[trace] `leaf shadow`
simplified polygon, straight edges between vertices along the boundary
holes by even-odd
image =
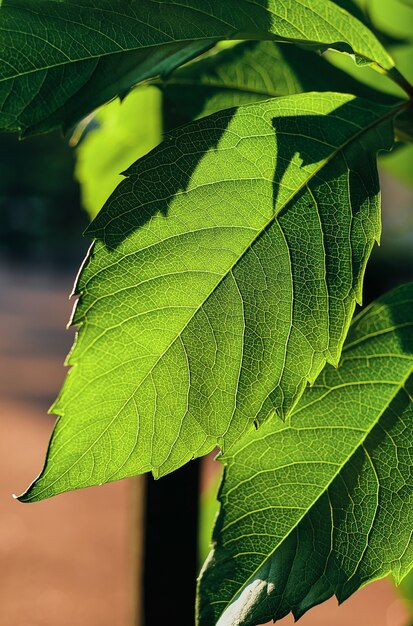
[[[275,213],[280,204],[279,220],[282,225],[285,220],[293,219],[302,221],[306,219],[306,212],[303,207],[303,195],[310,190],[304,200],[308,209],[315,208],[322,227],[327,264],[331,255],[331,246],[335,247],[332,257],[339,253],[340,240],[336,236],[344,229],[351,210],[351,230],[355,229],[359,219],[365,222],[366,216],[362,213],[369,212],[368,221],[374,220],[369,201],[380,193],[380,185],[376,162],[377,145],[366,138],[362,142],[349,133],[349,126],[354,118],[355,113],[353,101],[343,104],[326,115],[300,114],[299,110],[295,116],[273,118],[277,156],[273,180],[273,205]],[[360,271],[366,255],[366,251],[361,246],[359,250],[353,250],[351,256],[354,276],[361,276]],[[345,186],[349,193],[348,206],[342,200],[339,177],[349,179]],[[301,188],[290,191],[288,186],[293,176],[301,177]],[[293,162],[295,166],[295,173],[287,173]],[[310,166],[312,175],[307,176],[305,172]],[[296,209],[292,207],[290,200],[294,200]],[[363,134],[360,129],[360,139]]]
[[[167,218],[170,205],[176,195],[187,190],[193,174],[207,152],[217,147],[237,109],[216,114],[213,120],[206,118],[177,128],[165,134],[163,142],[147,155],[133,164],[123,173],[125,177],[85,232],[87,236],[103,242],[109,250],[117,249],[129,235],[142,228],[158,213]],[[176,121],[181,122],[182,118]]]
[[[115,250],[134,232],[146,226],[153,217],[159,213],[167,218],[171,204],[176,195],[187,191],[194,173],[208,152],[219,149],[220,141],[238,112],[237,107],[219,112],[207,117],[177,128],[166,134],[163,142],[150,153],[135,163],[124,173],[125,177],[86,232],[87,235],[103,242],[109,250]],[[327,115],[309,115],[297,109],[297,115],[273,118],[272,123],[277,156],[273,178],[273,207],[276,212],[282,191],[285,197],[285,178],[289,167],[293,160],[302,168],[328,159],[341,136],[348,137],[348,122],[355,113],[350,101],[343,104]],[[371,175],[367,185],[366,175],[362,173],[369,158],[367,152],[360,149],[356,158],[360,165],[357,172],[351,172],[355,191],[352,198],[356,212],[366,199],[367,193],[378,193],[379,185],[378,178]],[[334,171],[325,175],[334,178]]]

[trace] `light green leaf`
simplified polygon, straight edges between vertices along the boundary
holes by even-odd
[[[124,177],[120,174],[135,161],[153,149],[162,140],[162,100],[160,91],[156,87],[144,85],[132,91],[122,102],[118,100],[110,102],[99,110],[93,120],[94,127],[85,134],[76,150],[76,164],[75,175],[81,186],[82,204],[92,218],[97,214],[107,199]]]
[[[369,18],[370,27],[380,40],[386,39],[391,47],[391,52],[397,67],[406,79],[413,82],[413,13],[398,0],[358,0],[358,4],[362,5]],[[400,95],[398,86],[370,68],[366,67],[355,73],[354,63],[349,62],[345,55],[334,55],[334,61],[343,69],[359,79],[364,81],[373,88],[377,88],[395,95]],[[386,35],[382,37],[385,30]],[[397,45],[397,39],[400,40]]]
[[[401,34],[394,34],[394,30],[392,24],[394,13],[399,13],[398,9],[400,0],[378,0],[381,9],[384,5],[387,10],[385,9],[386,17],[382,23],[382,28],[378,28],[377,24],[373,23],[370,15],[373,1],[368,0],[367,4],[364,0],[332,0],[338,5],[346,10],[372,30],[377,37],[387,49],[396,46],[404,45],[408,43],[407,37]],[[390,13],[390,20],[386,19]],[[405,33],[405,35],[410,36],[410,33]]]
[[[232,445],[243,433],[275,413],[286,416],[309,381],[314,381],[326,361],[337,363],[356,300],[360,301],[364,267],[380,228],[380,207],[375,152],[392,144],[391,108],[340,94],[304,94],[225,111],[173,131],[160,146],[129,169],[123,181],[88,230],[97,240],[85,263],[75,290],[80,296],[72,321],[80,327],[77,342],[67,361],[72,367],[53,411],[62,417],[55,428],[43,473],[22,499],[28,502],[64,491],[149,471],[158,477],[215,448]]]
[[[386,72],[395,72],[393,61],[375,36],[361,23],[329,0],[210,0],[207,4],[198,0],[171,0],[167,2],[150,0],[36,0],[3,0],[0,9],[2,27],[0,33],[0,128],[25,133],[42,132],[58,126],[67,127],[95,108],[118,94],[123,94],[133,85],[151,77],[168,73],[220,39],[272,39],[310,44],[324,49],[330,47],[355,54],[360,62],[374,63]]]
[[[399,583],[413,565],[413,306],[413,287],[412,283],[390,293],[368,308],[353,321],[337,371],[328,365],[312,388],[308,388],[287,423],[270,421],[251,437],[238,442],[224,460],[226,467],[220,494],[221,510],[214,534],[215,547],[207,562],[200,585],[200,626],[252,626],[283,617],[291,611],[297,619],[308,609],[335,594],[341,602],[366,582],[391,574]]]

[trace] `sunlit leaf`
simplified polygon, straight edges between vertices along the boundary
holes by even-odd
[[[166,81],[153,81],[162,91],[164,112],[178,124],[190,121],[230,107],[261,101],[274,97],[310,91],[340,91],[383,101],[394,101],[381,92],[373,90],[335,67],[316,52],[289,44],[262,41],[258,42],[244,42],[178,69]],[[77,160],[76,174],[81,186],[83,203],[90,216],[94,217],[122,178],[120,173],[161,141],[161,94],[153,87],[144,85],[134,90],[123,101],[110,103],[101,109],[93,119],[93,130],[87,133],[76,150]]]
[[[149,471],[160,477],[218,445],[225,449],[275,413],[284,419],[298,400],[308,381],[313,382],[327,361],[337,364],[356,301],[360,301],[364,268],[373,245],[380,233],[379,198],[375,151],[392,146],[392,108],[341,94],[304,94],[223,111],[172,132],[161,145],[126,171],[126,176],[88,230],[97,240],[83,267],[75,290],[80,297],[72,322],[80,327],[78,339],[68,361],[72,367],[53,411],[61,416],[54,433],[42,475],[21,499],[31,501],[64,491]]]
[[[82,139],[76,150],[77,161],[75,174],[81,186],[83,205],[93,219],[110,195],[123,178],[121,174],[135,161],[150,151],[161,141],[162,135],[161,121],[162,117],[161,93],[153,86],[143,86],[133,90],[121,103],[118,99],[108,104],[99,111],[93,119],[93,126]]]

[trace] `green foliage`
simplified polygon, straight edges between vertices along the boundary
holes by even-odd
[[[224,459],[226,467],[220,495],[221,511],[214,535],[216,543],[201,581],[200,624],[252,626],[283,617],[292,610],[296,618],[335,593],[340,602],[368,581],[391,573],[399,583],[411,568],[413,560],[412,528],[413,524],[413,283],[389,294],[367,309],[353,321],[338,369],[326,367],[314,385],[306,391],[287,423],[268,422],[253,435],[238,442]]]
[[[121,102],[115,100],[100,109],[93,118],[94,127],[86,132],[77,150],[77,163],[75,175],[81,185],[83,205],[92,219],[95,216],[123,178],[121,173],[135,161],[147,153],[161,141],[161,95],[155,87],[143,86],[134,90]]]
[[[374,63],[386,72],[394,69],[394,62],[373,34],[356,20],[328,0],[261,0],[251,3],[247,0],[210,0],[206,7],[197,0],[158,2],[151,0],[65,0],[3,0],[1,7],[0,49],[5,51],[0,71],[0,129],[17,131],[23,134],[44,132],[60,126],[67,128],[97,106],[120,94],[125,94],[132,85],[157,75],[166,75],[174,69],[221,39],[273,39],[311,44],[323,49],[330,47],[355,53],[360,62]],[[307,12],[303,31],[303,11]]]
[[[210,452],[217,444],[226,449],[243,434],[275,413],[284,418],[300,397],[307,382],[313,382],[326,362],[337,363],[356,301],[361,299],[361,281],[367,258],[380,233],[379,207],[375,152],[391,145],[391,108],[342,95],[306,94],[223,111],[171,133],[151,154],[134,165],[88,230],[96,240],[74,290],[80,296],[72,322],[81,328],[67,364],[73,367],[53,411],[61,416],[50,445],[45,470],[23,499],[39,499],[67,490],[150,471],[158,478],[192,459]],[[109,457],[100,455],[101,448],[111,450]]]
[[[41,475],[19,499],[28,503],[70,490],[151,471],[157,478],[220,446],[225,469],[213,547],[200,583],[198,614],[199,626],[254,626],[292,611],[296,617],[334,594],[342,601],[367,581],[392,573],[398,583],[413,565],[411,424],[413,353],[412,283],[387,295],[359,315],[349,329],[356,303],[361,303],[365,266],[381,230],[377,153],[413,139],[413,88],[400,69],[410,78],[413,45],[405,28],[413,13],[409,7],[398,25],[390,19],[398,0],[374,0],[370,15],[363,0],[110,0],[4,0],[0,7],[0,127],[23,135],[67,128],[88,115],[77,131],[77,172],[86,208],[95,219],[86,232],[94,241],[74,288],[78,299],[71,322],[80,329],[66,364],[72,366],[52,411],[59,416]],[[411,183],[411,149],[402,146],[384,159],[389,169]]]
[[[150,83],[161,90],[167,108],[179,124],[203,117],[224,109],[281,96],[313,91],[321,92],[335,90],[389,103],[398,103],[397,99],[369,87],[337,68],[316,52],[291,45],[265,41],[259,42],[250,41],[231,46],[176,70],[167,80],[155,79]],[[151,85],[136,88],[121,103],[114,101],[99,110],[93,119],[94,127],[81,141],[77,149],[78,161],[76,173],[81,186],[84,206],[93,219],[121,179],[119,174],[138,158],[146,153],[160,141],[159,95]]]

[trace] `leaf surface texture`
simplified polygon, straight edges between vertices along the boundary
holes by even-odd
[[[72,367],[53,411],[62,416],[55,429],[43,474],[25,497],[34,500],[63,491],[149,471],[159,477],[218,446],[229,447],[245,432],[276,413],[284,419],[301,395],[307,382],[313,382],[327,361],[337,364],[356,301],[360,301],[363,271],[371,250],[380,233],[380,207],[375,152],[392,144],[391,108],[339,94],[306,94],[223,111],[171,132],[160,146],[127,170],[126,176],[88,230],[97,240],[84,265],[75,290],[80,297],[72,321],[81,328],[68,362]]]
[[[210,0],[206,2],[198,0],[65,0],[3,0],[0,9],[0,128],[26,133],[43,132],[59,126],[68,127],[101,104],[120,94],[125,95],[131,86],[154,76],[167,74],[190,59],[195,57],[221,39],[273,39],[311,44],[321,48],[332,47],[356,54],[359,60],[376,64],[388,72],[394,65],[392,59],[369,29],[329,0]]]
[[[247,440],[240,441],[224,460],[226,467],[220,494],[221,511],[214,533],[215,546],[201,578],[200,625],[256,626],[272,619],[280,619],[291,611],[297,619],[308,609],[335,594],[341,602],[367,582],[391,574],[399,583],[413,566],[413,447],[413,286],[412,282],[383,297],[354,320],[345,344],[338,370],[327,365],[313,387],[307,389],[287,423],[269,422]]]

